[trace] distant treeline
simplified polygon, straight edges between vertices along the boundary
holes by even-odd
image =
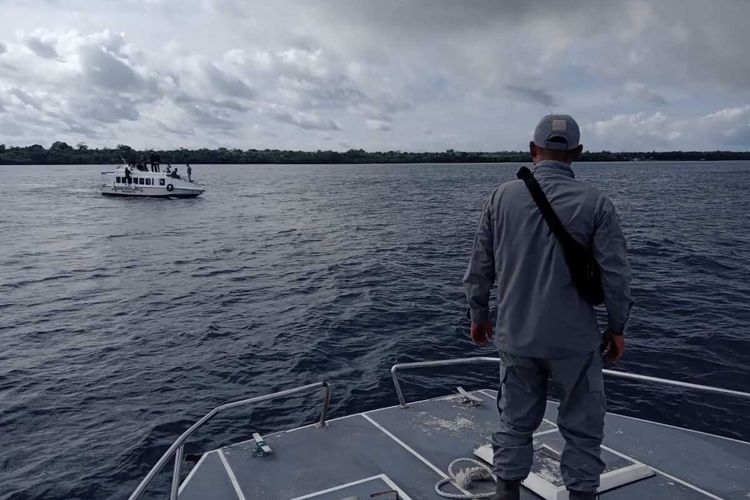
[[[491,162],[521,162],[530,161],[529,153],[508,151],[488,152],[468,152],[449,150],[442,152],[404,152],[400,151],[368,152],[361,149],[352,149],[346,152],[328,151],[303,151],[259,149],[189,149],[142,151],[136,150],[126,145],[119,145],[114,148],[89,148],[83,143],[73,146],[57,141],[48,150],[39,144],[26,147],[8,147],[0,144],[0,164],[117,164],[123,160],[136,162],[148,158],[153,153],[159,155],[161,163],[182,164],[186,163],[203,164],[291,164],[380,163],[468,163]],[[630,152],[593,152],[585,151],[580,160],[601,162],[614,161],[687,161],[750,160],[750,152],[714,151]]]

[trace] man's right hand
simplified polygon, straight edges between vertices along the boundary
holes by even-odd
[[[479,323],[475,322],[472,322],[470,335],[473,343],[476,345],[481,346],[487,345],[488,341],[492,339],[493,333],[492,323],[489,321]]]
[[[606,329],[603,334],[603,338],[604,348],[602,354],[609,365],[611,365],[618,361],[622,356],[625,350],[624,337],[621,333],[616,332],[610,329]]]

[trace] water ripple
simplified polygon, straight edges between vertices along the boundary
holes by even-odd
[[[210,188],[200,199],[163,202],[101,198],[97,193],[98,167],[0,167],[0,234],[5,235],[0,251],[0,429],[0,499],[45,498],[124,498],[180,432],[214,405],[326,378],[334,382],[333,416],[395,403],[388,371],[392,363],[493,353],[491,348],[475,349],[468,340],[461,281],[481,201],[496,184],[512,178],[518,165],[196,166],[196,175]],[[750,386],[750,234],[744,213],[750,181],[747,162],[704,164],[581,165],[576,173],[613,197],[629,239],[635,302],[622,369],[745,390]],[[721,398],[625,382],[607,382],[611,408],[615,411],[750,440],[749,405]],[[188,454],[250,435],[314,421],[319,404],[315,398],[293,398],[220,417],[188,443]],[[488,388],[497,379],[491,367],[409,374],[403,386],[411,397],[438,395],[457,385]],[[166,488],[166,474],[155,487]],[[68,187],[83,182],[85,190]]]

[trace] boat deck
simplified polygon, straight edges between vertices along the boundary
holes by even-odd
[[[309,426],[264,436],[273,453],[265,456],[254,456],[256,442],[251,440],[205,453],[179,487],[180,500],[217,499],[343,499],[348,498],[392,500],[397,499],[440,499],[434,490],[435,483],[446,476],[449,463],[460,457],[473,457],[476,449],[489,443],[498,418],[494,391],[483,390],[470,393],[484,401],[479,405],[467,404],[461,395],[453,395],[409,404],[408,408],[390,407],[330,420],[326,427]],[[600,494],[603,499],[749,499],[750,495],[750,443],[607,413],[604,445],[605,461],[641,462],[653,469],[654,475]],[[555,424],[557,405],[550,401],[543,422],[535,435],[535,444],[560,442],[560,437]],[[490,491],[493,485],[479,483],[471,489],[472,494]],[[541,498],[524,487],[521,499]],[[460,493],[455,487],[447,486],[445,492]]]

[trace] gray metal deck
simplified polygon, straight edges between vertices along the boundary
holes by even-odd
[[[403,499],[440,499],[434,491],[435,482],[443,478],[450,462],[459,457],[471,457],[475,449],[488,443],[498,418],[494,390],[471,393],[484,399],[482,406],[467,406],[455,395],[410,404],[409,408],[391,407],[331,420],[326,427],[310,426],[265,436],[274,453],[263,457],[253,457],[256,443],[252,440],[205,453],[181,484],[179,498],[183,500],[214,499],[340,499],[352,497],[369,498],[372,494],[395,490]],[[750,495],[750,443],[612,414],[606,416],[605,449],[618,456],[625,456],[646,464],[657,473],[653,476],[602,494],[603,499],[749,499]],[[549,403],[544,421],[537,432],[537,439],[555,435],[556,403]],[[521,498],[539,498],[534,494],[524,489]],[[387,500],[396,499],[395,493],[372,498]],[[458,493],[456,489],[446,488],[450,492]],[[482,487],[471,490],[476,494]]]

